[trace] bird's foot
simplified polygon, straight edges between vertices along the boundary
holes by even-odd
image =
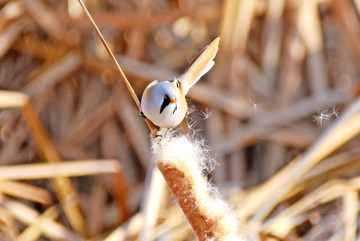
[[[168,130],[167,128],[160,128],[160,129],[153,133],[152,139],[157,142],[160,142],[162,140],[163,136],[165,136]]]
[[[162,132],[161,131],[157,131],[153,134],[152,139],[156,142],[160,142],[163,136]]]

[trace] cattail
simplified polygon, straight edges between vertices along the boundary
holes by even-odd
[[[236,215],[225,201],[221,199],[220,194],[212,187],[203,174],[203,170],[214,165],[214,161],[209,158],[207,154],[207,150],[202,140],[191,140],[189,136],[179,135],[173,135],[168,133],[159,143],[153,143],[153,152],[159,168],[188,220],[192,226],[199,240],[237,240],[245,240],[238,232],[240,223]]]

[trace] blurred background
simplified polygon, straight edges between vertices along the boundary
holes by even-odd
[[[241,209],[241,202],[256,186],[266,182],[284,166],[311,146],[325,130],[340,118],[348,105],[354,101],[359,92],[360,62],[360,2],[356,0],[201,0],[197,1],[177,0],[140,0],[83,0],[118,60],[139,98],[147,85],[153,80],[168,80],[181,73],[194,56],[217,36],[222,37],[214,68],[194,86],[188,94],[190,109],[187,122],[199,138],[204,138],[210,154],[219,163],[208,177],[231,204]],[[34,111],[40,120],[33,125],[29,124],[35,117],[28,116],[18,108],[4,108],[0,110],[0,165],[17,166],[20,174],[0,180],[0,240],[196,240],[190,227],[164,184],[156,186],[161,192],[151,196],[151,184],[155,185],[150,145],[150,133],[89,20],[76,0],[36,0],[8,1],[0,0],[0,89],[22,92],[29,96]],[[350,194],[331,199],[325,204],[315,200],[311,209],[294,214],[284,233],[271,233],[264,225],[266,219],[246,230],[256,240],[355,240],[357,236],[358,218],[358,195],[356,187]],[[354,138],[329,158],[332,169],[325,165],[311,176],[312,182],[278,206],[272,215],[287,209],[330,179],[349,180],[358,176],[359,140]],[[104,163],[105,172],[96,168],[86,175],[74,174],[78,169],[63,167],[72,177],[59,180],[49,174],[28,178],[27,165],[51,162],[53,157],[59,162],[82,162],[87,169],[91,160]],[[73,218],[64,203],[69,193],[76,198]],[[350,218],[353,222],[342,218],[344,205],[355,213]],[[143,211],[147,205],[155,205],[157,212],[151,214]],[[40,122],[45,128],[45,138],[36,127]],[[246,226],[250,216],[241,220]],[[54,150],[52,157],[46,154],[48,150]],[[6,98],[4,92],[0,92],[0,98]]]

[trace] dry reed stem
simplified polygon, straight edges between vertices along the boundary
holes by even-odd
[[[312,184],[310,183],[315,180],[320,181],[338,177],[340,177],[350,171],[356,169],[360,169],[360,161],[359,163],[360,155],[359,151],[353,148],[348,151],[327,158],[303,176],[300,185],[305,187]]]
[[[301,4],[298,15],[298,26],[299,32],[307,48],[308,52],[308,59],[307,64],[309,71],[309,77],[316,81],[311,81],[311,86],[313,94],[321,94],[327,91],[328,85],[328,80],[326,75],[326,71],[324,55],[323,48],[324,43],[322,35],[320,16],[318,9],[319,2],[315,1],[303,1]]]
[[[80,56],[74,53],[70,52],[61,58],[57,59],[57,61],[50,66],[47,67],[45,71],[42,71],[40,75],[37,76],[33,79],[24,87],[22,91],[31,97],[36,96],[47,91],[53,87],[66,76],[76,70],[80,65]]]
[[[52,10],[46,7],[41,1],[37,0],[23,0],[22,3],[25,7],[25,11],[30,15],[34,21],[46,31],[47,31],[49,35],[54,37],[60,41],[64,40],[64,39],[66,35],[65,27]]]
[[[254,219],[262,218],[267,215],[278,202],[280,197],[290,190],[298,181],[301,177],[322,160],[341,146],[356,136],[360,131],[360,99],[357,99],[348,109],[346,113],[326,131],[312,147],[296,162],[291,171],[287,173],[283,183],[279,186],[272,187],[279,190],[277,192],[272,194],[267,201],[255,214]]]
[[[284,12],[285,4],[285,0],[270,0],[268,10],[266,14],[267,19],[265,29],[266,39],[264,40],[265,48],[262,61],[262,65],[264,70],[264,74],[267,79],[261,87],[266,89],[268,95],[272,94],[275,88],[277,74],[277,70],[280,59],[281,50],[282,42],[282,27],[281,18]]]
[[[166,220],[162,223],[158,225],[154,228],[154,239],[157,239],[168,233],[177,228],[183,224],[184,224],[183,219],[183,215],[182,213],[178,211],[178,207],[176,206],[172,206],[171,208],[167,210],[165,214],[166,216]],[[185,227],[191,230],[192,230],[191,226],[187,224],[186,223]]]
[[[167,186],[162,174],[159,172],[158,168],[154,165],[150,165],[145,183],[145,191],[142,211],[144,219],[144,226],[139,236],[139,241],[146,241],[150,239],[157,239],[153,236],[155,235],[154,230],[156,226],[159,217],[162,216],[161,207],[165,205],[169,197],[168,192]]]
[[[87,225],[89,232],[89,236],[93,237],[99,233],[100,233],[103,228],[104,228],[103,215],[106,211],[106,204],[108,196],[106,191],[99,181],[100,178],[96,178],[96,182],[93,186],[89,199],[89,203],[88,201],[90,207],[98,207],[96,208],[92,208],[87,211],[86,219],[87,221]]]
[[[114,112],[111,99],[107,101],[91,111],[87,113],[82,115],[82,117],[72,122],[71,126],[69,128],[68,134],[66,137],[67,141],[71,143],[78,143],[83,140],[100,127],[107,120],[113,116]]]
[[[129,192],[127,182],[123,174],[123,171],[118,169],[113,175],[113,187],[114,197],[116,201],[118,207],[119,213],[119,219],[121,223],[127,220],[131,215],[131,214],[128,203],[129,198],[128,195]],[[118,160],[117,163],[118,165]]]
[[[47,162],[54,163],[59,163],[62,161],[59,157],[51,141],[51,139],[40,121],[27,96],[19,92],[1,91],[0,107],[21,107],[24,118],[34,138],[40,153]],[[72,226],[76,230],[80,233],[85,234],[85,225],[84,220],[80,211],[76,196],[76,192],[73,188],[70,180],[64,177],[55,177],[53,180],[54,187],[57,194],[62,202],[62,204]]]
[[[140,23],[143,28],[147,29],[156,26],[163,25],[170,25],[176,20],[183,17],[192,17],[196,19],[200,19],[209,22],[219,19],[220,15],[219,8],[218,4],[211,3],[204,5],[200,8],[192,9],[187,8],[185,9],[166,9],[169,11],[159,12],[152,12],[151,15],[145,15],[138,12],[122,12],[122,14],[115,13],[109,12],[104,13],[100,12],[95,12],[91,14],[96,21],[97,24],[102,27],[112,27],[130,29],[136,26]],[[60,13],[55,13],[56,17],[65,23],[71,25],[78,27],[91,27],[87,17],[83,16],[75,19],[66,14],[59,12]]]
[[[25,94],[15,91],[8,91],[0,90],[0,108],[12,108],[23,107],[29,100],[29,99]]]
[[[330,91],[321,95],[316,95],[312,97],[304,98],[300,101],[290,104],[283,108],[266,113],[260,113],[254,117],[254,124],[249,126],[245,128],[240,127],[232,131],[227,137],[220,140],[218,145],[218,149],[222,152],[228,153],[237,146],[242,145],[247,141],[260,133],[263,133],[267,128],[271,127],[280,126],[291,123],[300,118],[303,118],[314,112],[314,106],[321,108],[328,108],[332,106],[337,103],[345,102],[347,98],[342,92],[338,91]]]
[[[0,204],[16,219],[22,223],[26,225],[30,225],[41,215],[37,211],[20,202],[3,197],[0,198]],[[53,239],[66,240],[79,241],[84,239],[77,235],[61,224],[52,220],[46,220],[43,225],[43,229],[42,231],[44,236]]]
[[[360,99],[353,103],[339,120],[326,132],[318,140],[303,156],[294,160],[269,180],[249,195],[242,204],[242,208],[240,211],[240,215],[245,221],[250,215],[254,214],[252,220],[255,222],[259,222],[264,219],[279,202],[283,196],[290,191],[299,181],[299,179],[324,158],[335,150],[358,134],[360,130],[359,121],[360,116],[359,112],[360,108]]]
[[[139,233],[140,233],[141,230],[143,225],[144,219],[142,213],[138,213],[134,215],[123,225],[117,228],[104,239],[104,241],[114,241],[123,240],[127,237],[132,237]]]
[[[28,25],[28,19],[26,18],[22,18],[21,20],[14,22],[8,26],[7,27],[4,32],[0,35],[0,57],[3,57],[10,48],[11,46],[14,42]]]
[[[1,228],[0,228],[2,235],[0,235],[0,239],[4,239],[5,241],[10,240],[15,240],[19,233],[19,228],[15,220],[15,219],[8,210],[1,205],[0,206],[0,220]],[[0,195],[0,199],[2,198]]]
[[[0,167],[0,175],[3,180],[27,180],[36,179],[59,178],[79,176],[96,175],[109,173],[113,174],[113,184],[114,196],[117,202],[118,207],[121,212],[119,212],[119,220],[124,221],[130,216],[130,212],[127,201],[128,199],[127,193],[128,193],[126,180],[123,175],[122,169],[117,160],[81,160],[77,161],[69,161],[58,163],[42,163],[36,164],[4,166]],[[15,190],[22,190],[21,194],[17,194],[17,196],[21,195],[21,197],[31,200],[31,196],[26,194],[30,192],[34,196],[35,200],[41,203],[49,203],[51,199],[47,192],[41,189],[33,187],[29,187],[25,184],[12,191],[7,188],[7,184],[13,188],[16,183],[8,181],[1,183],[0,191],[6,193],[16,194]],[[23,191],[28,190],[27,193]]]
[[[68,215],[70,222],[79,233],[85,233],[85,224],[80,212],[75,197],[76,193],[71,184],[67,178],[72,175],[79,176],[83,175],[107,173],[114,173],[114,193],[118,206],[121,211],[119,220],[126,220],[130,215],[127,203],[127,186],[119,164],[116,160],[110,160],[102,162],[89,160],[85,161],[71,162],[63,163],[56,152],[47,133],[34,111],[32,107],[31,103],[26,95],[18,92],[4,91],[0,91],[0,107],[22,107],[24,117],[27,122],[36,142],[40,152],[43,156],[51,164],[40,164],[9,166],[2,166],[0,169],[2,179],[7,180],[50,178],[54,179],[54,186],[58,194],[64,208],[65,213]],[[33,188],[29,190],[30,186],[22,185],[7,181],[2,184],[3,192],[31,200],[48,203],[50,199],[42,194],[40,196],[39,190]],[[17,192],[12,192],[7,188],[10,184],[13,188],[15,184],[17,191],[23,190],[21,194]],[[25,190],[29,191],[34,195],[35,190],[38,194],[31,198]]]
[[[44,228],[43,227],[46,223],[50,221],[54,221],[59,215],[56,206],[53,206],[49,208],[35,219],[33,222],[16,237],[16,241],[29,241],[38,240],[42,234]]]
[[[17,40],[18,44],[12,47],[13,48],[18,51],[21,52],[43,59],[49,63],[55,62],[59,59],[60,59],[64,56],[65,56],[68,51],[66,46],[59,46],[58,44],[51,42],[41,40],[38,36],[33,36],[31,35]],[[62,74],[61,71],[60,74]]]
[[[325,182],[327,180],[335,179],[344,177],[348,173],[352,171],[352,170],[356,170],[360,168],[359,157],[360,156],[353,156],[349,153],[342,153],[343,155],[335,156],[331,158],[331,157],[325,160],[319,164],[306,174],[301,179],[291,191],[281,198],[281,201],[283,201],[295,196],[295,195],[315,187],[321,183]],[[356,155],[356,153],[352,154]]]
[[[124,129],[128,136],[128,140],[132,146],[139,158],[142,166],[145,170],[149,165],[149,156],[148,152],[149,148],[148,136],[147,131],[145,125],[137,120],[141,118],[136,109],[131,102],[127,93],[121,87],[119,83],[114,86],[114,91],[118,97],[113,99],[113,107],[116,115],[124,124],[128,128]]]
[[[71,182],[69,178],[63,177],[56,177],[52,179],[55,190],[58,196],[62,203],[64,210],[68,217],[71,224],[75,230],[82,234],[86,234],[85,227],[85,223],[81,213],[77,199],[77,195],[73,187]],[[34,138],[37,145],[36,145],[40,153],[47,162],[52,163],[58,163],[62,162],[55,149],[51,141],[50,137],[41,123],[32,106],[31,102],[27,102],[22,108],[23,116]]]
[[[130,93],[133,100],[137,106],[139,110],[140,112],[141,110],[141,105],[139,99],[138,99],[136,94],[127,78],[119,64],[114,55],[103,36],[97,26],[95,22],[92,18],[86,7],[82,1],[83,0],[78,0],[78,1],[84,10],[93,25],[105,48],[107,52],[113,61],[117,68],[123,81],[129,92]],[[148,118],[144,118],[145,121],[147,125],[151,132],[153,138],[155,138],[157,131],[156,127],[154,125]]]
[[[0,193],[3,194],[35,202],[40,203],[45,205],[49,205],[53,202],[52,197],[50,193],[44,189],[34,186],[30,185],[26,183],[12,181],[8,181],[0,180]]]
[[[66,161],[59,163],[44,163],[30,164],[20,165],[0,166],[0,175],[2,179],[7,180],[20,180],[43,179],[61,177],[72,177],[79,176],[96,175],[108,173],[117,173],[121,172],[121,167],[116,159],[110,159],[108,160],[86,160],[70,161]]]
[[[314,203],[324,203],[332,201],[341,197],[346,189],[346,183],[341,180],[331,180],[318,188],[293,204],[285,210],[275,217],[266,222],[264,226],[264,230],[275,235],[280,238],[285,238],[286,236],[295,225],[296,227],[296,216],[309,210],[314,207]]]
[[[299,200],[275,217],[266,222],[263,228],[264,231],[273,234],[280,238],[285,238],[288,233],[297,225],[299,215],[305,213],[313,208],[316,203],[324,204],[343,197],[343,210],[344,208],[343,216],[345,227],[345,235],[344,240],[354,240],[356,233],[356,219],[358,211],[357,204],[358,199],[357,194],[360,187],[360,176],[349,180],[340,180],[332,179]]]
[[[344,193],[345,192],[343,196],[343,210],[344,208],[343,215],[344,222],[345,228],[345,241],[349,241],[356,240],[357,228],[358,206],[358,190],[357,190],[351,186],[349,186],[345,189]]]

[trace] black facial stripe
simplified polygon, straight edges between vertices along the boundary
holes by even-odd
[[[176,78],[176,79],[171,80],[167,80],[171,83],[174,83],[176,80],[176,87],[181,90],[182,88],[181,82]]]
[[[170,104],[170,98],[166,95],[165,94],[163,101],[163,102],[160,109],[160,115],[165,108],[167,106]]]
[[[177,80],[178,86],[179,89],[182,90],[182,86],[181,81]]]
[[[177,104],[174,109],[173,114],[174,114],[177,109]]]

